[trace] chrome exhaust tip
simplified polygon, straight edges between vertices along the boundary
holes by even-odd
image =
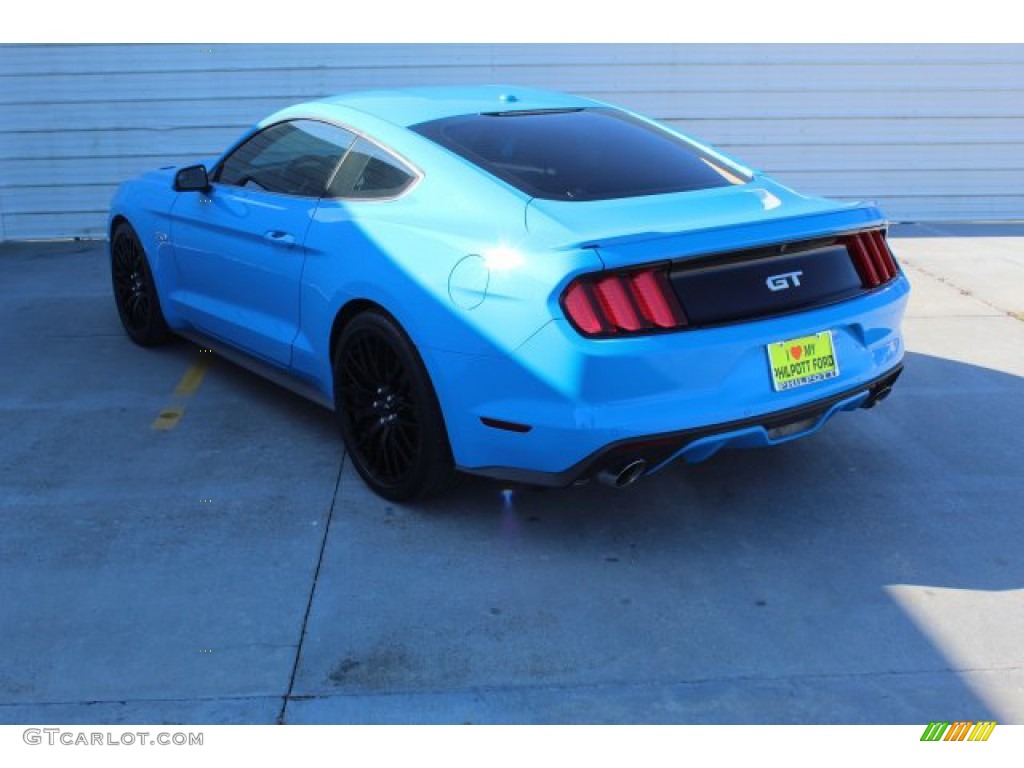
[[[643,459],[638,459],[624,465],[618,469],[604,469],[597,474],[598,481],[605,485],[620,489],[630,486],[642,477],[647,467],[647,462]]]
[[[883,387],[869,396],[863,407],[867,409],[872,408],[879,403],[886,399],[891,393],[893,388],[891,384]]]

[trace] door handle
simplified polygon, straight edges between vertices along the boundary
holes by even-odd
[[[292,246],[295,244],[295,237],[290,233],[278,230],[271,230],[264,233],[264,238],[273,243],[281,245]]]

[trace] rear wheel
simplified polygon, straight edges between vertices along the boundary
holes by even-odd
[[[337,416],[344,441],[357,471],[371,489],[381,496],[396,501],[419,499],[436,494],[448,488],[456,476],[452,455],[439,405],[427,372],[413,344],[393,320],[381,312],[370,310],[357,315],[347,323],[337,342],[334,363],[334,391]]]
[[[133,228],[126,222],[120,222],[114,230],[110,245],[112,283],[115,302],[122,325],[132,341],[142,346],[154,346],[167,341],[171,334],[163,316],[149,264],[144,250]]]

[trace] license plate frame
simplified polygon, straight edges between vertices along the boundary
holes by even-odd
[[[825,330],[812,334],[770,343],[766,345],[770,378],[774,392],[781,392],[838,377],[839,373],[839,364],[835,349],[833,330]]]

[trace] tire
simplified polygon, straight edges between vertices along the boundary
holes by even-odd
[[[334,364],[334,394],[337,420],[348,452],[358,473],[374,492],[390,501],[406,501],[423,499],[449,489],[457,476],[441,411],[427,371],[415,347],[395,321],[380,311],[367,310],[353,317],[343,329],[335,347]]]
[[[135,231],[128,222],[121,222],[115,227],[110,243],[111,274],[114,299],[121,322],[130,339],[140,346],[149,347],[164,343],[172,336],[164,318],[147,256]]]

